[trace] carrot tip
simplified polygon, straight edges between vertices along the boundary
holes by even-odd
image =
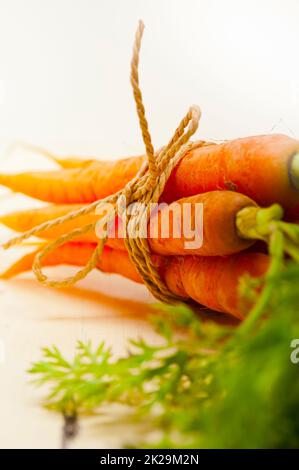
[[[9,280],[11,276],[9,275],[5,272],[4,273],[0,273],[0,281],[2,281]]]
[[[1,215],[0,218],[0,224],[4,224],[3,225],[7,226],[9,225],[10,217],[7,215]]]

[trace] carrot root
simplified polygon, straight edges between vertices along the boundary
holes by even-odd
[[[73,243],[67,243],[47,255],[43,261],[44,266],[70,265],[80,267],[85,265],[90,258],[97,244],[89,243]],[[111,249],[110,247],[105,246],[100,260],[97,266],[100,270],[106,273],[112,273],[119,274],[137,283],[142,283],[142,280],[135,268],[130,261],[126,252]],[[31,270],[35,256],[40,251],[41,247],[40,247],[35,251],[25,255],[0,275],[0,279],[7,280],[24,272]]]
[[[250,197],[263,207],[277,202],[288,210],[293,210],[299,203],[298,159],[299,147],[299,141],[283,135],[272,135],[256,136],[229,141],[216,145],[200,145],[190,150],[174,169],[167,183],[161,200],[171,202],[180,198],[218,189],[238,191]],[[69,168],[55,172],[30,172],[13,175],[6,175],[0,174],[0,183],[18,192],[22,192],[32,197],[50,202],[62,203],[88,203],[112,194],[121,189],[134,177],[144,161],[144,157],[132,157],[114,162],[108,161],[90,161],[81,168]]]
[[[202,257],[196,256],[174,257],[163,257],[155,256],[153,260],[169,290],[174,294],[185,300],[191,299],[213,310],[230,314],[243,320],[242,310],[238,301],[238,289],[240,278],[246,274],[255,277],[263,276],[267,271],[269,264],[269,256],[259,253],[241,253],[226,257]],[[67,243],[47,256],[44,261],[45,266],[67,265],[84,266],[89,259],[96,245],[91,243]],[[98,268],[103,272],[119,274],[141,284],[142,280],[131,262],[127,253],[109,248],[105,246]],[[24,256],[0,276],[3,279],[8,279],[21,273],[30,270],[37,251]]]
[[[249,198],[243,195],[229,191],[213,191],[188,198],[181,199],[169,205],[161,205],[151,216],[148,226],[148,241],[151,252],[160,255],[181,255],[222,256],[235,253],[248,248],[255,241],[239,237],[236,228],[236,216],[244,208],[256,207],[255,203]],[[13,229],[21,232],[25,232],[44,223],[66,215],[83,207],[79,205],[52,205],[38,209],[15,212],[0,217],[0,222]],[[91,213],[54,226],[36,234],[41,238],[55,239],[78,228],[97,223],[101,217]],[[115,233],[110,232],[107,245],[117,249],[125,250],[124,240],[121,236],[121,220],[116,218]],[[101,235],[100,230],[91,230],[75,239],[79,242],[98,242]]]

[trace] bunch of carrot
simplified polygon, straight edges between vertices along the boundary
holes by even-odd
[[[218,144],[200,142],[189,150],[172,172],[160,201],[170,203],[151,216],[150,223],[156,236],[148,239],[153,261],[169,290],[184,300],[191,299],[213,310],[228,313],[242,319],[243,312],[238,299],[238,286],[241,277],[246,274],[258,278],[272,272],[272,266],[283,252],[299,262],[299,233],[297,224],[289,223],[299,217],[299,141],[283,135],[265,135],[233,140]],[[61,169],[49,172],[29,172],[17,174],[0,174],[0,183],[14,191],[51,203],[45,208],[13,213],[0,218],[1,222],[12,229],[21,232],[26,232],[35,226],[69,213],[89,203],[110,195],[121,189],[136,175],[144,160],[142,156],[123,159],[115,162],[69,158],[63,159],[52,156]],[[83,266],[90,257],[98,241],[95,231],[90,231],[57,249],[44,260],[45,265],[69,264]],[[98,266],[103,272],[118,273],[137,282],[143,282],[126,252],[124,240],[110,234]],[[186,250],[186,236],[175,237],[173,229],[182,222],[182,212],[179,207],[188,201],[192,209],[188,216],[192,226],[196,203],[203,203],[203,242],[201,246]],[[55,239],[75,229],[89,224],[94,225],[100,217],[95,214],[87,214],[47,230],[40,230],[38,237],[48,240]],[[31,268],[35,253],[24,257],[1,276],[8,278]],[[166,239],[162,235],[162,221],[169,220],[170,231]],[[267,253],[264,241],[269,244],[270,257]],[[284,214],[287,222],[282,219]]]

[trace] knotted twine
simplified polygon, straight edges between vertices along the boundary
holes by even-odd
[[[148,221],[151,214],[150,203],[158,203],[167,181],[173,169],[190,149],[202,145],[202,142],[189,142],[190,137],[196,132],[201,114],[199,107],[193,105],[182,120],[167,145],[157,152],[154,151],[140,88],[138,71],[141,42],[144,29],[144,23],[140,21],[136,32],[131,63],[131,83],[143,140],[146,151],[146,159],[136,176],[121,190],[114,194],[103,199],[95,201],[87,206],[66,215],[42,224],[9,241],[2,246],[6,249],[20,243],[32,236],[61,224],[92,212],[97,208],[97,212],[110,204],[113,209],[107,213],[102,221],[104,231],[91,257],[85,266],[73,275],[62,280],[49,279],[42,271],[42,261],[50,253],[71,240],[96,228],[96,223],[86,225],[65,234],[56,240],[48,244],[36,254],[33,264],[32,269],[39,282],[50,287],[64,287],[72,285],[84,278],[91,270],[95,268],[102,254],[109,232],[109,224],[115,219],[117,207],[117,215],[123,219],[125,235],[125,245],[131,259],[146,285],[152,294],[158,299],[165,302],[172,303],[182,299],[170,292],[160,276],[152,260],[147,240],[146,233]],[[138,210],[128,213],[127,207],[133,203],[138,203]],[[134,236],[130,236],[128,230],[129,226],[134,228]]]

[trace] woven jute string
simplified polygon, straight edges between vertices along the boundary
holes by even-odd
[[[200,109],[196,106],[192,106],[180,123],[167,145],[156,153],[152,143],[139,83],[138,67],[141,42],[145,24],[140,20],[136,33],[131,64],[131,82],[142,136],[146,151],[146,159],[136,176],[120,191],[103,199],[94,202],[80,209],[58,218],[42,224],[9,241],[2,246],[6,249],[20,243],[32,236],[94,211],[103,209],[108,203],[115,209],[105,214],[102,224],[104,231],[91,257],[85,266],[72,276],[61,280],[50,279],[42,272],[42,261],[48,254],[64,244],[83,234],[95,229],[96,224],[90,224],[67,233],[56,240],[46,245],[35,257],[32,269],[39,281],[43,284],[53,287],[63,287],[72,285],[86,276],[97,265],[108,237],[109,225],[116,215],[123,217],[125,234],[125,244],[130,257],[151,293],[160,300],[170,303],[181,300],[170,292],[161,278],[152,260],[146,235],[147,226],[150,215],[150,203],[157,203],[164,189],[166,183],[173,169],[190,149],[202,145],[201,141],[193,143],[189,142],[190,137],[196,132],[201,114]],[[133,203],[138,203],[138,210],[132,215],[125,209]],[[129,225],[134,227],[134,236],[130,236],[128,229]]]

